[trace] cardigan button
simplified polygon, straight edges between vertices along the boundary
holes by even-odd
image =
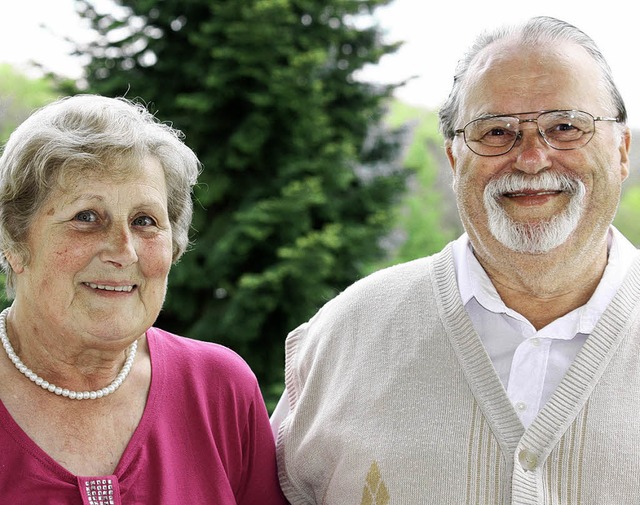
[[[531,451],[525,449],[519,452],[518,458],[520,463],[522,467],[525,471],[532,471],[536,469],[538,465],[538,460],[536,454]]]

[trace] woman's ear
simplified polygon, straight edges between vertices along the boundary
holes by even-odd
[[[4,255],[11,268],[16,274],[21,274],[24,270],[24,262],[21,255],[11,251],[4,251]]]

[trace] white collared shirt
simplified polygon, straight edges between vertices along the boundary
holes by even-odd
[[[537,331],[525,317],[506,306],[502,301],[486,273],[474,255],[467,234],[463,235],[453,243],[453,256],[457,280],[462,301],[485,348],[524,426],[528,427],[551,396],[562,379],[607,306],[615,295],[637,253],[636,248],[615,228],[611,226],[608,237],[609,258],[603,276],[590,300],[585,304]],[[272,428],[275,436],[281,423],[289,413],[286,389],[271,417]]]
[[[458,284],[462,301],[509,397],[524,426],[528,427],[553,393],[607,306],[615,295],[636,255],[636,248],[612,226],[608,236],[609,258],[603,276],[594,293],[588,302],[537,331],[527,319],[504,304],[486,273],[474,255],[467,234],[462,235],[453,245],[453,253]]]

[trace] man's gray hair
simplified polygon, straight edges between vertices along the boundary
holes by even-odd
[[[513,38],[514,42],[530,45],[553,42],[572,42],[584,48],[593,58],[601,71],[607,92],[609,93],[616,116],[622,124],[626,123],[627,117],[627,111],[622,97],[614,82],[611,70],[603,55],[593,40],[581,30],[566,22],[547,16],[533,17],[522,25],[503,27],[490,32],[482,33],[475,41],[469,50],[458,63],[451,92],[439,111],[440,131],[446,140],[452,140],[455,135],[455,130],[462,125],[456,125],[460,114],[461,103],[468,81],[467,76],[470,66],[481,51],[494,42],[507,38]]]

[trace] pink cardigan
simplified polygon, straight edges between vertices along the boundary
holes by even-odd
[[[243,360],[230,350],[221,346],[180,337],[152,327],[147,333],[152,365],[151,387],[143,416],[113,475],[94,477],[74,476],[52,459],[23,432],[0,401],[0,502],[14,505],[44,503],[51,505],[127,505],[132,504],[161,505],[240,504],[280,505],[287,503],[278,486],[273,439],[264,404],[255,377]]]

